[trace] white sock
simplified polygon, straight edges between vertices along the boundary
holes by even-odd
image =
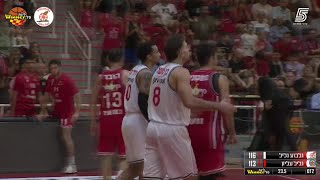
[[[75,156],[72,156],[68,157],[68,164],[71,165],[75,165]]]

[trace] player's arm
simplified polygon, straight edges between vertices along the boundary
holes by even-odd
[[[73,98],[74,99],[75,107],[75,113],[79,114],[80,113],[81,105],[81,97],[79,92],[75,94]]]
[[[178,69],[172,71],[173,78],[173,82],[176,86],[176,90],[182,101],[185,106],[191,109],[198,109],[211,111],[214,110],[218,110],[225,113],[232,113],[236,110],[232,104],[223,101],[219,103],[202,100],[202,99],[194,97],[192,93],[192,89],[190,85],[190,74],[188,70],[184,68],[178,68]]]
[[[228,102],[226,103],[231,103],[229,85],[229,81],[227,77],[221,74],[218,80],[220,96],[221,96],[221,101]],[[235,141],[234,137],[236,133],[235,131],[234,120],[234,114],[232,113],[224,113],[224,119],[227,126],[228,131],[230,138],[230,143],[234,143]]]
[[[147,70],[142,70],[137,76],[137,83],[139,91],[138,96],[138,104],[141,111],[145,118],[148,120],[148,101],[150,86],[151,84],[152,74],[150,70],[146,69]]]
[[[125,86],[127,83],[129,75],[129,71],[127,70],[123,70],[122,73],[122,82]]]

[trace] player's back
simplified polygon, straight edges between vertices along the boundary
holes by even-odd
[[[98,76],[101,80],[100,99],[100,116],[104,117],[109,116],[115,116],[120,118],[124,118],[123,117],[125,113],[124,108],[124,97],[125,87],[123,83],[123,70],[124,69],[120,68],[119,69],[111,70],[105,70]]]
[[[126,113],[141,113],[138,103],[138,99],[139,89],[137,83],[137,79],[139,72],[147,68],[145,65],[136,65],[131,71],[128,77],[128,81],[127,81],[125,97],[124,102]]]
[[[224,128],[220,111],[202,111],[200,112],[193,112],[190,124],[188,127],[189,133],[193,143],[196,141],[203,146],[209,145],[215,147],[215,143],[218,137],[216,137],[224,134]],[[209,70],[200,70],[195,71],[191,73],[191,78],[190,83],[193,90],[193,95],[199,98],[209,101],[218,102],[220,101],[220,97],[219,93],[215,90],[212,79],[216,72]],[[208,134],[212,134],[209,137]]]
[[[172,71],[176,68],[182,66],[174,63],[166,63],[158,68],[154,74],[152,78],[150,89],[148,104],[148,109],[149,119],[152,121],[168,124],[175,125],[181,125],[185,126],[189,125],[190,121],[190,109],[184,106],[184,104],[175,90],[173,90],[169,83],[169,78]]]

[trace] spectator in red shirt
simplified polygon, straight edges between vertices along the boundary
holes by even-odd
[[[153,17],[153,24],[149,26],[144,27],[143,29],[144,33],[148,38],[151,41],[155,43],[158,48],[161,55],[161,57],[163,60],[165,56],[164,53],[164,47],[167,36],[171,33],[170,32],[167,27],[161,24],[158,19],[154,16]]]
[[[35,105],[40,94],[40,83],[39,78],[35,75],[32,73],[34,67],[35,61],[32,59],[21,59],[20,62],[22,70],[16,75],[15,80],[13,86],[12,96],[11,103],[11,113],[16,116],[22,116],[31,117],[35,115],[36,115],[36,109]]]
[[[80,4],[81,2],[81,14],[80,25],[87,34],[88,36],[89,34],[89,38],[93,38],[94,32],[94,19],[92,7],[92,2],[87,0],[83,2],[81,0]]]
[[[258,51],[255,57],[256,59],[256,71],[259,76],[268,76],[270,71],[269,64],[265,58],[265,57],[264,53],[260,51],[259,53]]]
[[[233,16],[236,20],[236,23],[241,24],[246,24],[247,22],[252,20],[252,15],[251,11],[250,7],[251,8],[249,4],[244,1],[240,1],[238,5],[233,9]]]
[[[266,37],[266,35],[267,37],[266,32],[258,32],[257,35],[258,35],[258,39],[255,45],[255,50],[258,51],[271,52],[273,51],[273,47],[272,46],[268,41]]]
[[[220,20],[220,30],[223,32],[230,33],[234,33],[236,29],[237,18],[235,17],[234,8],[235,7],[229,6],[224,9],[226,10],[223,10],[222,16]]]
[[[0,20],[4,20],[5,18],[4,13],[5,5],[5,1],[4,0],[0,0]]]
[[[283,35],[282,39],[276,42],[273,47],[274,47],[274,50],[278,52],[282,55],[281,59],[282,61],[286,61],[288,56],[290,52],[295,51],[297,51],[299,47],[299,40],[295,38],[292,37],[292,33],[291,32],[287,32]]]
[[[49,63],[49,68],[51,74],[48,79],[46,85],[45,93],[43,101],[46,102],[49,96],[50,96],[54,104],[53,108],[52,117],[60,119],[60,125],[62,129],[62,139],[66,148],[67,156],[67,163],[63,171],[65,173],[73,173],[77,172],[75,161],[74,144],[72,137],[72,129],[76,120],[77,120],[79,116],[80,106],[80,95],[78,90],[73,80],[65,74],[60,70],[61,66],[61,61],[53,59]],[[45,103],[42,109],[42,115],[45,115]]]
[[[107,24],[105,24],[103,28],[105,33],[103,45],[103,52],[101,58],[101,66],[103,67],[107,66],[105,59],[108,57],[108,54],[111,49],[117,48],[121,48],[123,47],[123,43],[125,32],[125,26],[122,17],[118,16],[111,16],[109,19]]]
[[[310,29],[306,34],[304,38],[305,38],[301,43],[301,45],[300,50],[301,50],[307,55],[311,55],[320,54],[320,43],[318,39],[317,38],[319,34],[317,33],[316,29]]]

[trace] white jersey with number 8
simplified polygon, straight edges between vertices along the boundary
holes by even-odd
[[[149,119],[152,121],[173,125],[179,125],[188,126],[190,122],[190,108],[185,107],[177,92],[172,89],[169,84],[169,77],[172,71],[176,68],[182,66],[174,63],[166,63],[158,68],[154,74],[152,78],[149,95],[148,104],[148,109]]]

